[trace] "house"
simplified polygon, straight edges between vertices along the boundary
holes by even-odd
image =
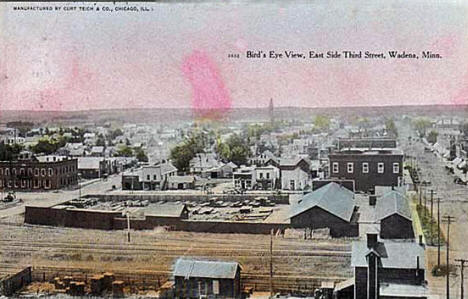
[[[277,158],[271,151],[267,150],[265,150],[259,155],[255,157],[250,159],[250,164],[261,166],[265,165],[269,160],[277,160]]]
[[[65,157],[49,156],[36,157],[30,152],[24,151],[19,154],[16,160],[10,161],[0,161],[0,188],[6,190],[29,191],[34,191],[53,190],[72,187],[76,186],[78,182],[77,169],[77,160]]]
[[[93,146],[90,151],[89,155],[93,157],[103,157],[105,152],[105,147],[103,146]]]
[[[216,158],[215,154],[213,153],[198,153],[195,157],[191,159],[189,164],[190,166],[190,172],[194,174],[201,174],[206,171],[221,166],[221,164]]]
[[[153,165],[141,167],[143,168],[136,172],[127,172],[122,175],[122,190],[164,190],[168,188],[168,178],[177,175],[177,168],[173,166],[171,162],[166,162]],[[189,183],[185,183],[185,186],[189,185]]]
[[[381,196],[376,198],[375,204],[375,211],[376,219],[380,224],[380,237],[384,239],[414,239],[414,235],[412,219],[408,201],[404,194],[396,190],[392,190],[385,193]]]
[[[233,181],[235,188],[245,190],[270,190],[274,189],[278,186],[279,178],[279,169],[273,165],[261,166],[263,167],[251,166],[247,167],[243,166],[233,173]]]
[[[212,179],[220,178],[232,178],[233,172],[238,168],[237,165],[232,162],[227,162],[229,163],[221,163],[220,165],[213,168],[207,169],[202,172],[201,176],[205,178],[214,178]]]
[[[354,299],[403,298],[427,298],[428,290],[425,281],[425,252],[424,247],[421,243],[393,240],[378,240],[378,233],[368,233],[366,241],[355,241],[352,245],[352,250],[351,265],[354,270],[354,283],[347,288],[353,288]],[[335,289],[336,299],[349,298],[339,294],[345,290]]]
[[[345,187],[334,182],[331,182],[305,195],[296,203],[291,204],[289,217],[292,228],[309,228],[313,230],[323,228],[329,228],[331,237],[358,236],[358,228],[356,211],[355,206],[354,193]]]
[[[78,171],[82,178],[87,179],[91,179],[100,178],[107,174],[108,174],[108,161],[101,157],[78,157]]]
[[[215,261],[198,260],[192,259],[178,258],[175,263],[173,272],[174,280],[174,287],[175,297],[184,298],[241,298],[241,286],[240,282],[241,272],[241,267],[238,262]]]
[[[311,186],[312,175],[311,166],[311,162],[307,158],[301,157],[294,158],[282,158],[278,160],[272,160],[267,161],[266,165],[273,165],[279,168],[280,172],[281,188],[283,190],[288,190],[293,191],[298,190],[302,190],[306,189]]]
[[[329,154],[330,177],[340,179],[354,180],[356,190],[366,192],[373,188],[377,185],[382,186],[401,186],[403,182],[403,154],[401,150],[397,149],[368,149],[356,148],[348,149],[349,148]]]
[[[176,176],[169,176],[168,179],[168,189],[175,190],[179,190],[194,189],[195,187],[195,177],[190,175],[180,176],[174,175]]]

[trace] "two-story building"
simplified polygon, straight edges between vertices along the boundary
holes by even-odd
[[[347,148],[340,151],[329,154],[329,176],[332,178],[350,180],[354,180],[356,190],[366,192],[378,186],[401,186],[403,183],[403,154],[401,150],[392,148],[379,149]]]
[[[0,188],[6,190],[29,191],[35,191],[52,190],[72,187],[76,186],[78,182],[77,177],[77,160],[65,157],[51,156],[36,157],[31,152],[23,151],[18,155],[17,159],[10,161],[0,161]]]

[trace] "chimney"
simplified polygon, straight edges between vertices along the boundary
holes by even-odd
[[[367,233],[367,246],[370,250],[370,248],[375,248],[378,242],[378,237],[376,233]]]
[[[396,190],[393,188],[395,188],[394,184],[392,184],[391,189],[392,190]]]
[[[376,196],[374,195],[370,195],[369,198],[369,205],[371,206],[375,206],[376,204]]]

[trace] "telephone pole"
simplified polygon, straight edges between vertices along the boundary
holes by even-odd
[[[440,269],[440,246],[441,248],[440,239],[440,198],[437,198],[437,221],[438,239],[438,267],[436,268]]]
[[[433,236],[433,204],[433,199],[434,191],[435,190],[431,189],[431,194],[430,211],[430,229],[431,241],[431,245],[435,244],[434,243]]]
[[[447,270],[446,277],[446,298],[449,299],[450,299],[449,276],[450,276],[449,259],[449,246],[450,234],[449,236],[450,230],[450,226],[451,222],[455,220],[455,217],[448,215],[443,217],[447,224],[447,231],[446,250],[446,266]]]
[[[461,299],[464,299],[464,287],[463,285],[464,281],[464,266],[465,262],[468,262],[468,260],[466,259],[455,259],[455,261],[460,262],[461,272],[460,292]]]
[[[271,229],[270,238],[270,296],[272,299],[273,295],[273,229]]]

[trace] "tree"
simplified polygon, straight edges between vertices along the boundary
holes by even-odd
[[[428,142],[432,144],[435,144],[437,142],[438,132],[437,132],[433,130],[432,130],[428,133],[427,140]]]
[[[36,145],[32,146],[31,149],[34,153],[43,153],[47,155],[51,154],[55,152],[61,147],[65,146],[65,140],[63,137],[58,140],[47,138],[41,138]]]
[[[0,144],[0,161],[6,161],[13,160],[24,148],[22,145],[18,144],[9,145],[2,142]]]
[[[122,130],[118,128],[119,129],[116,129],[110,133],[110,136],[111,140],[114,140],[116,137],[121,136],[124,134]]]
[[[431,123],[429,119],[422,117],[420,117],[413,120],[413,126],[418,133],[419,137],[423,138],[426,134],[426,130],[431,126]]]
[[[104,136],[101,134],[99,134],[96,143],[97,146],[105,146],[106,144],[106,142]]]
[[[178,170],[183,171],[188,171],[190,166],[190,161],[199,153],[203,152],[205,145],[206,141],[204,139],[206,136],[201,132],[192,132],[192,134],[181,143],[176,146],[171,150],[170,157],[174,165]]]
[[[330,127],[330,123],[331,123],[330,119],[325,115],[317,115],[315,118],[313,123],[316,128],[323,131],[327,131]]]
[[[136,159],[140,162],[148,162],[149,159],[148,158],[144,151],[140,148],[139,148],[134,152],[136,152],[135,155]]]
[[[392,118],[385,120],[385,125],[387,133],[391,136],[395,138],[398,137],[398,131],[395,124],[394,120]]]
[[[118,156],[131,157],[133,156],[133,150],[128,146],[126,145],[124,146],[117,151]]]
[[[230,161],[238,165],[246,164],[249,156],[251,155],[250,149],[245,141],[237,134],[232,134],[225,143],[218,141],[216,151],[220,158],[226,161]]]

